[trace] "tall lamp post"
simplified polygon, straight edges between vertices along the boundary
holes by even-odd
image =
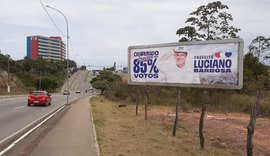
[[[67,51],[66,60],[67,61],[66,66],[67,70],[66,68],[66,79],[67,83],[66,86],[66,90],[68,90],[69,93],[69,82],[68,74],[69,60],[69,32],[68,25],[68,21],[65,15],[59,10],[48,5],[45,7],[47,7],[56,11],[60,13],[65,19],[67,27],[66,26],[67,34],[66,32],[67,42],[67,49],[66,47]],[[67,105],[69,102],[69,94],[68,92],[67,97]]]
[[[39,90],[41,90],[41,71],[40,71],[39,84]]]
[[[7,92],[10,93],[10,55],[7,54],[6,56],[8,60],[8,79]]]

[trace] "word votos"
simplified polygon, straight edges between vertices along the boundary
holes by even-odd
[[[150,74],[148,74],[144,73],[146,74],[141,73],[139,74],[134,74],[134,77],[137,78],[158,78],[158,73]]]

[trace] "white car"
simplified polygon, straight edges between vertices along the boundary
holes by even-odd
[[[64,90],[63,93],[63,95],[70,95],[70,92],[68,90]]]

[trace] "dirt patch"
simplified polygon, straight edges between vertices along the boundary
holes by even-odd
[[[135,105],[128,105],[125,107],[118,107],[119,103],[115,103],[99,97],[94,97],[91,101],[98,138],[101,151],[101,155],[116,155],[120,156],[127,155],[168,155],[172,156],[209,155],[238,155],[246,155],[246,127],[249,121],[249,116],[240,114],[219,114],[207,113],[205,120],[205,150],[200,150],[198,136],[199,112],[183,113],[179,114],[180,121],[177,130],[176,137],[172,137],[172,126],[174,119],[174,107],[155,106],[151,106],[148,112],[148,120],[144,120],[144,111],[143,106],[139,106],[139,115],[135,116]],[[257,118],[256,128],[254,136],[254,155],[266,155],[270,154],[270,140],[269,136],[270,132],[270,119]]]
[[[246,150],[247,126],[249,122],[249,115],[245,114],[235,113],[220,114],[207,112],[205,119],[205,125],[204,130],[206,139],[211,141],[207,143],[215,144],[215,141],[218,140],[225,144],[228,148],[240,150],[245,154]],[[253,139],[254,147],[254,155],[265,155],[270,156],[270,119],[266,118],[257,118],[255,127],[255,131]],[[198,134],[198,127],[199,123],[200,113],[198,112],[185,113],[181,112],[179,115],[180,121],[180,125],[193,131]],[[168,124],[174,120],[174,108],[168,107],[158,106],[160,107],[152,107],[150,111],[152,116],[155,118],[159,118],[167,120]]]

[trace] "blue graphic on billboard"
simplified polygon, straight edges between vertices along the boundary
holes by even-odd
[[[156,65],[156,62],[159,55],[159,51],[140,51],[138,52],[134,52],[134,56],[135,58],[133,61],[133,67],[134,77],[137,78],[150,78],[148,79],[158,78],[158,73],[159,71]]]

